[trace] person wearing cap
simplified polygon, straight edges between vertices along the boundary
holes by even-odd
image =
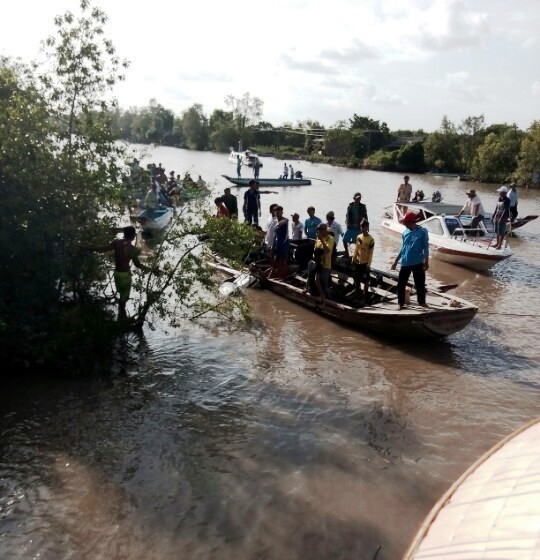
[[[518,197],[516,187],[516,183],[510,183],[508,192],[507,196],[510,202],[510,220],[512,221],[516,219],[518,214],[517,205],[518,207]]]
[[[299,220],[299,214],[295,212],[292,216],[291,231],[291,236],[293,240],[301,240],[303,237],[303,232],[304,228],[303,224]]]
[[[322,288],[324,296],[328,299],[332,299],[329,288],[331,267],[332,267],[332,255],[334,243],[334,237],[328,232],[328,227],[326,223],[319,223],[317,226],[317,238],[315,243],[314,252],[322,250],[321,267],[321,272],[315,273],[320,275],[318,279]]]
[[[475,190],[476,189],[469,189],[466,193],[468,200],[462,208],[457,215],[457,217],[461,216],[462,214],[471,215],[472,217],[470,228],[474,233],[478,233],[477,227],[480,222],[484,220],[484,209],[480,199]]]
[[[398,296],[398,307],[401,311],[405,304],[405,293],[409,278],[412,272],[417,295],[418,303],[421,307],[429,307],[426,303],[426,272],[429,267],[429,236],[427,230],[416,223],[417,216],[414,212],[408,211],[400,221],[406,228],[402,235],[402,247],[393,264],[390,269],[395,270],[399,261],[401,260],[401,265],[398,278],[397,294]]]
[[[343,243],[346,255],[346,256],[350,256],[349,251],[349,244],[355,243],[358,236],[361,232],[360,225],[362,219],[368,220],[367,209],[365,205],[361,202],[362,194],[358,192],[353,195],[353,202],[348,205],[346,213],[346,230],[343,236]]]
[[[244,194],[243,212],[245,217],[245,223],[258,225],[258,221],[261,214],[260,194],[258,190],[258,182],[253,179],[249,181],[249,189]]]
[[[369,222],[363,218],[361,225],[362,233],[357,236],[354,253],[352,259],[353,266],[355,267],[355,290],[359,293],[361,281],[364,283],[364,304],[367,305],[369,301],[370,271],[374,248],[375,243],[373,238],[369,233]]]
[[[335,216],[333,211],[329,211],[326,215],[326,218],[328,229],[334,237],[334,246],[332,256],[332,262],[335,263],[337,256],[337,246],[341,237],[343,237],[343,231],[342,227],[339,223],[335,221]]]
[[[409,182],[409,176],[405,175],[403,179],[404,182],[399,186],[397,194],[397,202],[400,203],[410,202],[412,193],[412,186]]]
[[[312,239],[317,239],[317,226],[323,221],[319,217],[315,216],[315,209],[312,205],[307,208],[308,217],[304,223],[304,228],[307,238]]]
[[[510,201],[507,195],[508,189],[506,186],[502,186],[495,192],[499,193],[499,198],[492,216],[492,221],[494,225],[496,236],[496,244],[494,248],[497,250],[502,248],[502,246],[506,233],[507,225],[510,215]]]

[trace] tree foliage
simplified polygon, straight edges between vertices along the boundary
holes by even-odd
[[[524,185],[540,188],[540,121],[534,121],[531,126],[527,130],[522,142],[518,159],[517,169],[515,175],[515,179]]]

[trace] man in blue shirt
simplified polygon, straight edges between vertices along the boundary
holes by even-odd
[[[315,216],[315,207],[311,206],[307,208],[308,217],[305,221],[304,225],[304,229],[307,238],[313,239],[317,239],[317,226],[323,221],[319,217]]]
[[[412,273],[417,294],[418,304],[422,307],[429,307],[426,303],[426,288],[425,284],[426,278],[425,272],[429,269],[429,237],[426,229],[416,224],[417,215],[409,210],[400,221],[406,228],[402,235],[402,247],[393,264],[390,269],[395,270],[400,259],[401,259],[401,267],[399,273],[397,290],[398,296],[398,307],[401,311],[405,304],[405,290],[411,273]]]

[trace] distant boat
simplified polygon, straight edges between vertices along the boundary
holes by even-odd
[[[472,176],[468,174],[460,173],[446,172],[428,171],[430,172],[426,172],[426,175],[436,176],[440,177],[457,178],[461,181],[465,181],[469,180],[473,177]]]
[[[171,207],[160,207],[156,209],[146,209],[142,211],[136,216],[136,220],[140,223],[142,228],[145,233],[150,233],[154,231],[158,231],[164,229],[170,222],[174,213],[174,209]]]
[[[440,499],[423,522],[415,538],[402,560],[442,560],[446,559],[481,560],[493,559],[520,560],[540,558],[540,418],[537,418],[503,440],[484,455],[465,472]]]
[[[261,187],[266,186],[266,187],[291,186],[307,186],[312,184],[310,179],[305,179],[264,179],[258,178],[260,179],[256,179]],[[235,178],[225,175],[221,175],[226,179],[232,183],[239,187],[248,187],[250,181],[254,178]]]
[[[240,151],[236,151],[231,147],[229,155],[229,162],[236,164],[239,157],[243,166],[254,167],[255,163],[258,162],[261,169],[264,165],[260,160],[259,156],[255,153],[249,150]]]

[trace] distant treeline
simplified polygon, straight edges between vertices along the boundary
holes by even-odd
[[[308,120],[276,126],[261,120],[263,102],[246,94],[241,98],[226,97],[230,111],[217,109],[208,117],[200,104],[195,104],[179,115],[152,100],[148,106],[140,108],[118,109],[112,114],[114,130],[118,138],[135,143],[149,143],[191,149],[227,152],[230,147],[238,148],[238,143],[264,154],[290,159],[296,157],[350,167],[403,172],[420,172],[433,171],[468,175],[478,181],[500,183],[512,180],[523,186],[540,187],[540,121],[535,121],[525,132],[513,124],[495,124],[487,126],[483,115],[467,117],[457,125],[444,116],[438,130],[430,133],[419,130],[390,130],[386,123],[354,114],[352,118],[326,128],[316,121]]]

